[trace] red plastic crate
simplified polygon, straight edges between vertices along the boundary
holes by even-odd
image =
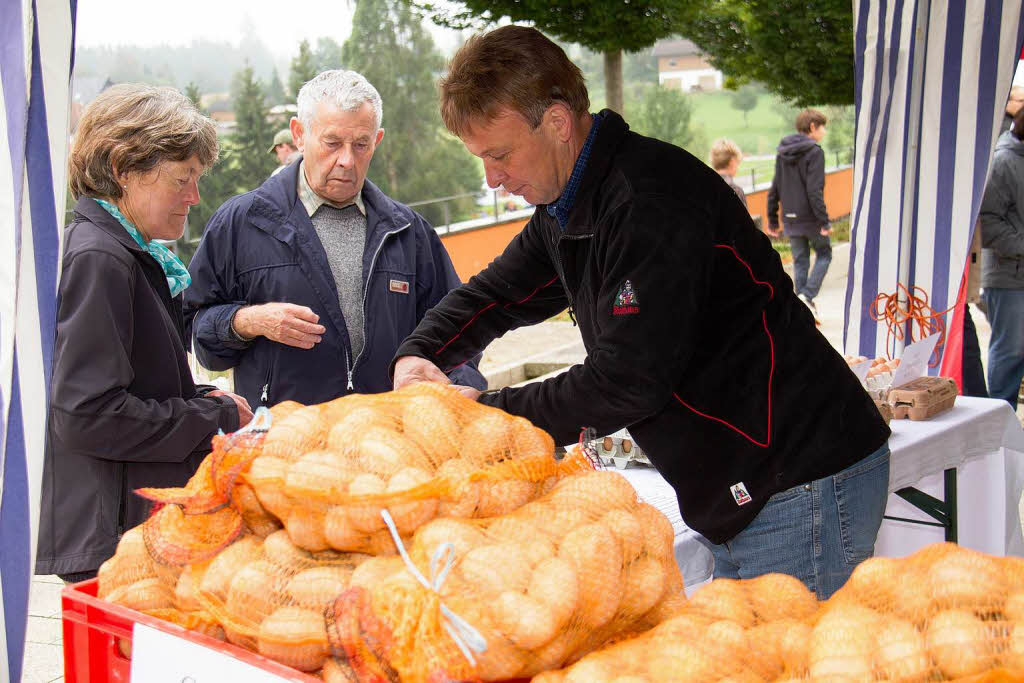
[[[205,646],[279,676],[285,680],[306,683],[320,682],[319,678],[311,676],[239,647],[126,608],[96,598],[97,580],[92,580],[68,586],[62,591],[63,643],[66,683],[110,683],[130,681],[131,660],[121,653],[117,643],[121,638],[131,643],[134,623],[139,623]]]

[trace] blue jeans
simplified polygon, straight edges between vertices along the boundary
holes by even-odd
[[[716,545],[704,540],[715,558],[714,578],[748,578],[772,572],[786,573],[799,579],[821,600],[825,600],[844,584],[859,563],[873,555],[876,537],[881,524],[888,495],[890,451],[887,444],[842,472],[774,494],[748,527],[724,544]]]
[[[991,326],[991,334],[989,344],[987,377],[989,397],[1007,400],[1016,411],[1018,394],[1024,373],[1024,289],[986,288],[982,294],[987,307],[987,316]]]
[[[802,294],[812,300],[817,296],[832,259],[830,236],[816,234],[810,237],[800,236],[789,236],[794,266],[794,283],[796,294]],[[815,253],[815,261],[813,269],[808,276],[811,247]]]

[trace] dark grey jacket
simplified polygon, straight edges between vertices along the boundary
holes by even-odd
[[[993,160],[992,174],[985,191],[980,211],[982,235],[982,287],[1024,289],[1024,143],[1008,131],[999,136]]]
[[[59,289],[47,442],[44,464],[36,573],[45,574],[93,571],[114,552],[120,533],[146,519],[149,504],[131,492],[145,486],[168,487],[182,485],[194,472],[217,430],[234,431],[238,426],[237,407],[228,397],[202,397],[208,389],[195,387],[185,356],[180,296],[172,299],[162,269],[95,200],[83,198],[75,205],[75,218],[65,231],[61,279]]]
[[[781,200],[782,212],[782,222],[787,236],[813,236],[819,234],[821,228],[829,226],[830,222],[823,196],[825,176],[825,165],[824,152],[814,139],[800,133],[786,136],[780,143],[777,150],[774,176],[767,200],[767,212],[770,226],[776,230],[779,225],[779,205]]]

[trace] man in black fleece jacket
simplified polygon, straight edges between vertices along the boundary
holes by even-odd
[[[823,151],[819,144],[826,134],[827,119],[821,112],[808,108],[799,114],[796,120],[797,133],[782,138],[777,150],[774,178],[767,199],[767,211],[769,219],[769,231],[774,237],[779,235],[779,204],[781,200],[785,233],[791,244],[793,259],[795,290],[798,296],[811,310],[817,323],[818,319],[815,300],[832,259],[830,239],[831,228],[824,200],[825,160]],[[815,251],[815,265],[808,276],[811,248]]]
[[[392,370],[396,388],[417,381],[449,382],[443,372],[461,363],[510,329],[540,322],[569,307],[589,353],[585,362],[550,380],[482,395],[466,387],[463,392],[485,403],[525,417],[563,444],[575,442],[584,426],[605,434],[626,426],[676,492],[684,520],[709,540],[719,577],[750,577],[769,572],[788,572],[825,598],[842,585],[858,562],[871,555],[887,497],[889,465],[888,430],[870,399],[841,357],[818,332],[809,311],[797,299],[770,240],[754,226],[742,203],[717,173],[678,147],[633,133],[617,112],[591,114],[582,75],[560,48],[533,28],[506,26],[468,40],[455,57],[440,92],[444,122],[483,163],[490,186],[502,185],[538,207],[528,225],[489,266],[434,307],[398,349]]]

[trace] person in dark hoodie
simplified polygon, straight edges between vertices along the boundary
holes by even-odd
[[[980,211],[982,238],[982,278],[983,296],[991,329],[987,376],[989,397],[1005,399],[1016,409],[1018,394],[1024,374],[1024,108],[1019,108],[1014,118],[1013,128],[999,137],[993,159],[991,176],[985,190]]]
[[[797,132],[782,139],[777,150],[775,173],[767,200],[770,235],[779,236],[779,205],[781,200],[782,210],[782,225],[792,248],[795,292],[812,312],[820,325],[814,300],[819,291],[832,259],[830,238],[831,227],[824,199],[825,160],[823,151],[819,144],[826,134],[827,119],[821,112],[807,108],[796,117]],[[814,269],[809,273],[811,248],[815,253]]]
[[[888,428],[847,364],[815,327],[811,314],[797,299],[776,251],[730,188],[711,168],[677,146],[631,132],[621,115],[607,109],[592,115],[582,74],[559,47],[534,28],[510,25],[470,39],[459,49],[440,85],[443,122],[482,161],[489,186],[502,186],[537,207],[529,223],[488,266],[432,309],[399,349],[392,367],[396,388],[419,381],[450,382],[445,374],[511,329],[540,322],[568,308],[579,327],[588,358],[555,378],[485,394],[463,388],[462,393],[531,421],[561,444],[576,443],[584,426],[604,435],[626,427],[676,492],[683,518],[708,541],[715,558],[715,577],[749,578],[770,572],[790,573],[824,599],[844,583],[858,562],[871,555],[887,497],[889,467]]]

